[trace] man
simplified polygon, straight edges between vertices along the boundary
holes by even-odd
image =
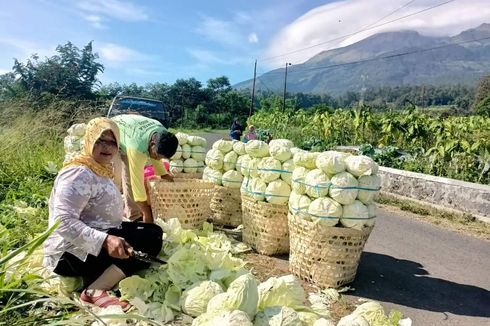
[[[240,138],[242,134],[244,129],[240,122],[238,118],[235,118],[230,128],[230,137],[234,140],[240,140]]]
[[[158,121],[140,115],[126,114],[111,118],[118,125],[120,132],[120,149],[119,158],[114,160],[115,182],[122,190],[124,196],[126,217],[132,221],[141,219],[146,223],[153,223],[153,217],[145,189],[144,172],[145,164],[149,161],[153,166],[155,171],[155,175],[173,182],[172,178],[165,170],[161,161],[163,159],[169,159],[175,154],[178,144],[178,140],[175,135],[167,131],[165,127]]]

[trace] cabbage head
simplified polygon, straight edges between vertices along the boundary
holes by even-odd
[[[301,321],[297,312],[293,308],[276,306],[274,307],[268,307],[263,311],[258,313],[255,317],[254,326],[297,326],[301,325]]]
[[[270,156],[269,147],[269,145],[263,141],[257,140],[250,140],[250,141],[246,143],[245,147],[247,154],[248,154],[252,157],[259,158]]]
[[[207,145],[207,141],[205,138],[198,136],[188,136],[187,141],[187,143],[191,146],[195,146],[206,147]]]
[[[370,326],[370,325],[365,318],[359,315],[357,315],[351,314],[341,318],[338,323],[337,326]]]
[[[223,164],[224,156],[222,152],[216,149],[212,149],[207,152],[205,159],[205,162],[207,166],[212,168],[216,170],[221,170],[223,166]]]
[[[305,194],[306,192],[305,178],[307,174],[311,170],[304,168],[306,167],[299,166],[301,167],[295,167],[292,174],[292,189],[296,191],[299,194]]]
[[[221,139],[221,140],[216,141],[212,146],[212,148],[216,150],[220,150],[223,154],[225,154],[233,150],[233,142],[231,141]]]
[[[244,177],[240,188],[240,192],[242,195],[251,196],[250,194],[249,194],[251,190],[251,179],[247,177]]]
[[[206,280],[195,284],[183,292],[180,301],[181,306],[183,311],[187,314],[193,317],[196,317],[206,312],[208,302],[215,296],[223,292],[222,288],[218,283],[211,281]]]
[[[240,188],[243,180],[242,176],[239,172],[232,170],[225,172],[222,177],[222,182],[223,186],[230,188]]]
[[[355,188],[358,187],[358,182],[356,178],[351,174],[347,172],[342,172],[337,174],[331,178],[331,185],[329,193],[330,197],[334,199],[338,202],[344,205],[352,204],[355,200],[358,194],[358,189]],[[343,189],[344,186],[348,189]]]
[[[205,159],[206,151],[205,153],[205,148],[201,146],[192,146],[191,149],[191,158],[195,159],[197,161],[204,161]]]
[[[220,171],[213,169],[209,167],[206,167],[203,172],[203,180],[208,181],[220,186],[221,184],[222,186],[222,174]]]
[[[86,124],[84,123],[79,123],[71,126],[67,131],[67,133],[71,136],[77,137],[80,138],[84,137],[86,128]]]
[[[316,159],[320,153],[312,152],[301,151],[294,154],[293,159],[296,167],[300,166],[304,167],[308,169],[315,169],[316,167]]]
[[[193,321],[192,326],[253,326],[246,313],[242,311],[238,310],[229,311],[227,310],[222,310],[209,313],[209,312],[199,316]]]
[[[369,204],[374,201],[375,196],[379,191],[373,189],[378,189],[381,185],[381,178],[377,175],[365,175],[358,178],[359,186],[361,188],[372,189],[374,190],[359,190],[357,198],[365,204]]]
[[[223,310],[240,310],[246,313],[251,321],[252,320],[257,310],[258,296],[257,282],[253,275],[249,273],[237,277],[229,286],[226,293],[213,297],[209,302],[207,308],[207,313]]]
[[[203,161],[198,161],[197,164],[197,172],[199,173],[203,173],[205,168],[205,165]]]
[[[368,209],[363,203],[356,199],[352,204],[346,205],[343,206],[343,212],[341,220],[341,224],[347,227],[356,229],[361,230],[366,222],[368,218],[369,212],[368,214]]]
[[[245,147],[245,143],[238,141],[237,141],[233,143],[233,149],[237,154],[241,156],[241,155],[245,155],[246,153]]]
[[[258,167],[261,160],[260,158],[251,158],[248,164],[249,177],[258,178],[259,176],[259,174]]]
[[[174,135],[177,137],[179,145],[183,146],[181,145],[187,144],[188,140],[188,135],[184,133],[178,132]]]
[[[319,315],[313,312],[303,311],[297,311],[298,315],[301,322],[300,326],[313,326],[316,321],[320,319]],[[334,324],[331,326],[335,326]]]
[[[306,151],[297,147],[293,147],[290,149],[293,156],[293,158],[295,154],[299,152],[304,152]]]
[[[258,168],[258,172],[259,176],[264,182],[268,183],[272,181],[280,178],[281,174],[282,165],[280,161],[272,157],[264,157],[259,161]]]
[[[294,165],[294,161],[291,159],[286,161],[282,163],[282,170],[285,172],[281,172],[281,179],[283,180],[290,185],[291,185],[292,173],[295,167]]]
[[[287,276],[276,277],[272,277],[258,285],[258,289],[259,295],[258,310],[261,311],[269,307],[278,306],[286,306],[294,309],[302,307],[306,298],[304,290],[297,278],[292,275],[285,275]]]
[[[345,160],[347,171],[356,177],[359,177],[363,175],[372,175],[377,174],[378,170],[378,164],[371,158],[366,156],[360,155],[361,156],[350,155]]]
[[[327,151],[319,154],[316,160],[316,166],[324,172],[329,175],[333,175],[345,171],[346,168],[345,163],[345,154],[335,151]]]
[[[258,178],[252,178],[250,182],[250,192],[248,195],[254,199],[256,201],[264,201],[265,197],[265,193],[266,191],[267,185],[265,182]]]
[[[319,169],[315,169],[308,172],[305,177],[306,190],[306,194],[312,198],[326,197],[329,192],[329,179],[328,175]]]
[[[183,145],[182,146],[182,157],[183,159],[187,159],[191,157],[191,149],[190,145],[186,144],[185,144]]]
[[[311,199],[308,196],[299,194],[295,191],[293,190],[291,193],[289,200],[289,208],[293,213],[302,212],[307,212],[309,207],[311,203]]]
[[[197,171],[197,162],[195,159],[189,158],[184,161],[184,172],[187,173],[196,173]]]
[[[292,154],[290,149],[294,146],[292,142],[290,140],[284,139],[278,139],[274,140],[270,140],[269,146],[270,156],[282,162],[286,161],[292,157]]]
[[[308,213],[313,222],[320,223],[325,226],[334,226],[338,223],[339,219],[342,215],[342,207],[340,204],[328,197],[318,198],[312,201],[308,209]]]
[[[236,166],[236,163],[238,158],[238,154],[235,153],[237,152],[231,151],[225,155],[223,161],[223,169],[226,173],[226,171],[235,170]]]
[[[174,174],[176,173],[180,173],[182,172],[184,167],[184,163],[182,160],[178,159],[176,160],[172,159],[170,162],[170,172]]]
[[[251,158],[247,153],[246,155],[240,156],[238,157],[236,165],[237,170],[240,169],[240,171],[243,176],[247,177],[250,175],[249,172],[249,166]]]
[[[335,323],[333,321],[323,318],[321,318],[317,320],[313,323],[313,326],[335,326]]]
[[[290,186],[286,182],[282,180],[274,180],[267,185],[265,192],[266,193],[265,197],[268,202],[274,204],[287,204],[291,190]]]

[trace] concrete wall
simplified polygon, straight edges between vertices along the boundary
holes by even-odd
[[[483,221],[490,222],[490,186],[472,183],[451,179],[439,177],[390,168],[380,167],[379,173],[382,178],[382,187],[381,192],[387,195],[395,195],[412,199],[422,202],[429,203],[440,208],[465,213],[469,213]]]

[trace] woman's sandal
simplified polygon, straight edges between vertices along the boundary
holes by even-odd
[[[122,301],[118,298],[114,296],[109,295],[108,291],[102,290],[98,290],[92,289],[88,290],[86,289],[81,292],[80,298],[82,302],[94,305],[101,308],[105,308],[112,305],[116,305],[121,307],[123,311],[127,311],[131,306],[128,301]]]

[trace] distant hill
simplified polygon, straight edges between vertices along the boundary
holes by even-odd
[[[421,35],[414,31],[404,31],[380,33],[345,47],[321,52],[302,64],[293,65],[288,68],[287,88],[288,92],[297,92],[322,94],[327,93],[336,94],[351,90],[359,91],[364,87],[374,87],[408,85],[475,85],[482,75],[490,74],[490,24],[483,24],[476,28],[467,30],[453,37],[430,37]],[[284,68],[270,71],[262,75],[256,84],[256,89],[282,92],[284,81]],[[251,88],[251,79],[234,85],[235,89],[244,89]],[[448,45],[452,43],[458,43],[486,37],[489,39],[476,42]],[[440,46],[443,48],[427,51],[423,50]],[[413,54],[400,56],[396,55],[408,52],[414,52]],[[392,55],[392,58],[381,58]]]

